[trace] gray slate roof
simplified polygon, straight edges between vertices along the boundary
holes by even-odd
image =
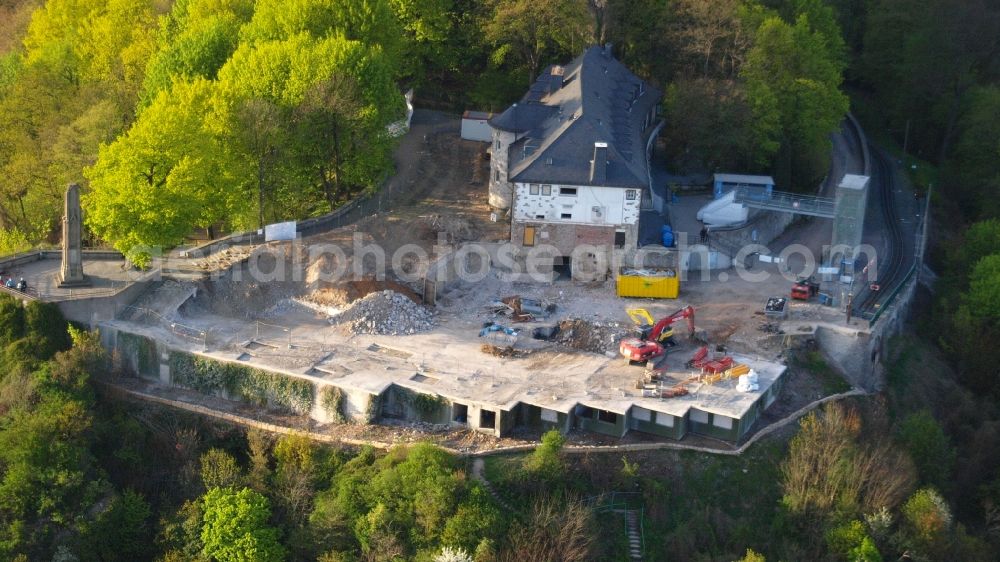
[[[526,135],[510,146],[509,176],[511,181],[579,185],[591,185],[590,172],[595,142],[606,142],[608,147],[606,179],[595,184],[618,187],[646,187],[648,180],[645,146],[652,125],[643,131],[643,121],[648,113],[660,100],[661,92],[639,79],[603,49],[595,45],[564,67],[552,66],[546,69],[520,101],[489,121],[494,128]]]

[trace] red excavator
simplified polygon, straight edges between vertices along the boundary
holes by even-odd
[[[695,331],[694,307],[687,306],[664,318],[654,323],[651,315],[644,309],[630,309],[626,311],[632,320],[639,326],[640,334],[638,338],[625,338],[620,343],[620,354],[630,362],[643,363],[663,355],[666,351],[666,347],[674,346],[672,325],[682,319],[687,319],[689,336],[693,336]]]

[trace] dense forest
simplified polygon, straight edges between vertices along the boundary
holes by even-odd
[[[81,182],[90,240],[126,251],[141,266],[144,247],[177,245],[195,228],[254,229],[263,222],[322,214],[379,185],[392,173],[390,124],[404,117],[403,91],[414,88],[416,105],[430,108],[499,110],[518,98],[541,67],[571,59],[587,45],[607,43],[634,72],[663,88],[664,146],[676,172],[738,170],[769,172],[790,189],[809,190],[828,169],[829,136],[850,108],[872,140],[904,163],[918,192],[933,188],[930,266],[939,276],[933,293],[922,294],[914,332],[894,341],[888,388],[875,398],[854,400],[806,418],[789,443],[766,441],[742,459],[667,453],[618,458],[567,456],[553,433],[535,453],[487,462],[486,473],[515,509],[502,506],[471,477],[468,464],[424,443],[386,451],[322,448],[299,436],[276,437],[108,400],[101,379],[128,375],[102,351],[96,335],[72,328],[48,305],[0,299],[0,558],[20,560],[523,560],[615,560],[623,539],[602,507],[603,493],[626,490],[644,499],[649,559],[744,560],[996,560],[1000,555],[1000,397],[996,350],[1000,342],[1000,6],[983,0],[0,0],[0,254],[54,241],[65,184]]]

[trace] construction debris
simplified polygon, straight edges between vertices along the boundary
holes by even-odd
[[[512,345],[508,346],[501,346],[488,343],[483,343],[480,348],[482,352],[500,358],[521,358],[530,354],[531,350],[521,349],[515,349]]]
[[[570,319],[559,322],[559,332],[555,341],[575,349],[603,354],[610,350],[615,350],[616,346],[621,339],[628,335],[628,328],[617,322],[591,322],[581,319]]]
[[[537,340],[548,341],[554,340],[560,331],[559,325],[553,325],[551,326],[542,326],[534,328],[532,332],[532,338]]]
[[[414,302],[406,296],[394,291],[387,290],[372,293],[353,303],[341,313],[330,318],[331,324],[347,324],[351,332],[355,334],[404,335],[430,330],[435,324],[433,313],[427,308]]]
[[[494,314],[502,314],[508,317],[515,322],[528,322],[540,318],[544,318],[556,310],[556,305],[547,302],[534,299],[526,299],[518,295],[503,298],[497,301],[493,301],[488,307]]]

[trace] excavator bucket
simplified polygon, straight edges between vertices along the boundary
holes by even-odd
[[[626,312],[632,321],[638,326],[651,326],[655,323],[653,318],[649,312],[645,309],[639,308],[627,308]]]

